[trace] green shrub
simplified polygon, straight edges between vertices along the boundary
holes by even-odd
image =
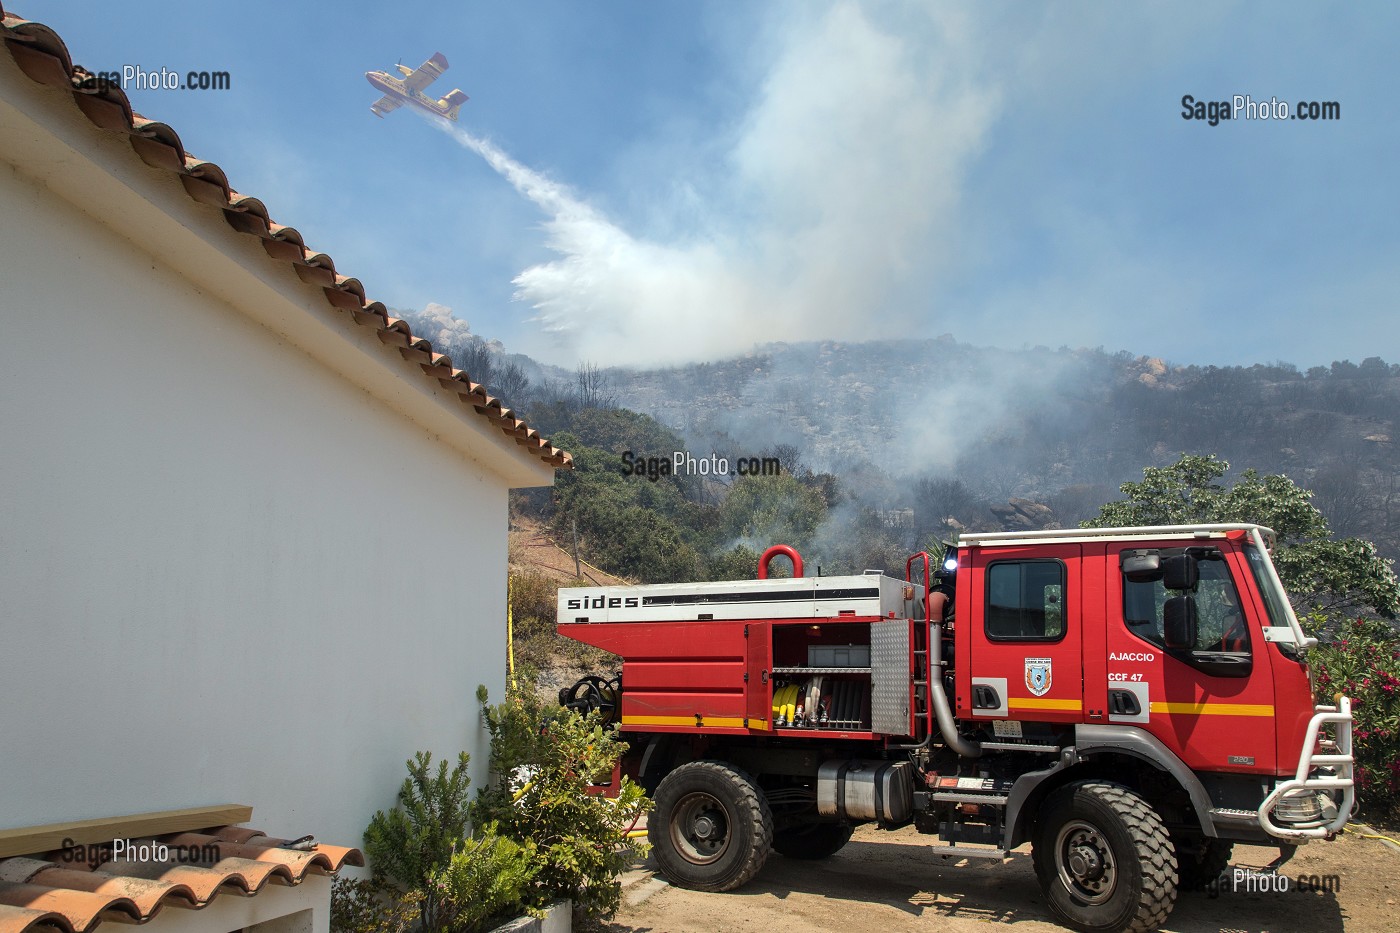
[[[758,551],[738,543],[728,550],[716,554],[710,558],[706,571],[706,578],[710,580],[745,580],[755,578],[760,555]],[[786,561],[776,561],[774,567],[775,571],[786,572]]]
[[[494,824],[485,824],[453,851],[447,863],[434,871],[429,879],[429,888],[438,904],[439,921],[442,930],[468,933],[482,929],[491,921],[519,913],[530,892],[539,869],[534,842],[527,840],[521,843],[499,834]]]
[[[430,882],[435,871],[448,862],[457,846],[466,838],[469,819],[469,754],[461,752],[457,764],[450,772],[447,759],[440,762],[435,776],[431,771],[432,755],[424,750],[406,763],[409,773],[398,793],[398,805],[389,812],[377,811],[365,832],[365,850],[376,878],[394,882],[404,890],[422,892],[422,926],[431,932],[443,928],[438,899]]]
[[[639,787],[625,779],[617,800],[588,795],[588,775],[607,777],[626,748],[594,716],[584,717],[536,697],[532,685],[521,683],[499,706],[489,706],[484,686],[477,691],[491,737],[492,784],[469,803],[468,754],[460,753],[455,769],[442,760],[434,772],[431,753],[419,752],[407,764],[409,772],[391,812],[376,812],[365,833],[365,846],[375,881],[346,883],[335,896],[334,921],[337,933],[401,933],[415,921],[425,933],[469,933],[504,915],[539,912],[554,899],[570,898],[586,916],[609,917],[620,905],[620,875],[644,844],[630,842],[627,833],[649,806]],[[478,827],[473,835],[466,833],[469,820]]]
[[[1353,738],[1358,799],[1369,820],[1394,827],[1400,820],[1400,639],[1388,623],[1371,618],[1345,621],[1335,639],[1313,649],[1309,661],[1315,666],[1318,702],[1331,703],[1336,692],[1352,697],[1354,722]]]
[[[533,840],[539,869],[529,904],[539,907],[559,898],[571,898],[583,914],[596,918],[612,916],[620,904],[621,886],[619,879],[636,852],[645,854],[645,845],[629,841],[626,834],[650,805],[639,787],[625,777],[616,800],[587,794],[589,776],[606,778],[626,749],[593,713],[586,717],[541,700],[529,685],[508,689],[504,703],[490,706],[484,686],[477,691],[491,738],[492,785],[480,793],[473,810],[478,821],[495,821],[501,834],[517,840]]]
[[[336,933],[407,933],[420,918],[423,893],[419,891],[402,892],[380,881],[337,877],[332,884],[330,927]]]

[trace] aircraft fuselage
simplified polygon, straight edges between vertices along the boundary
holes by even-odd
[[[403,81],[381,71],[373,71],[364,73],[368,82],[379,91],[401,103],[412,104],[441,117],[456,120],[455,114],[450,114],[447,107],[441,106],[439,102],[418,91],[405,87]]]

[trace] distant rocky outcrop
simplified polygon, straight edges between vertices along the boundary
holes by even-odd
[[[1017,531],[1038,530],[1057,526],[1056,517],[1049,506],[1026,499],[1013,497],[1005,505],[990,505],[990,510],[996,517],[1004,531]]]

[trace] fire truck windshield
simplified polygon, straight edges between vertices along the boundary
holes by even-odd
[[[1270,557],[1256,546],[1251,545],[1244,548],[1256,585],[1263,598],[1268,617],[1268,624],[1273,627],[1292,629],[1289,608],[1286,601],[1286,596],[1277,582],[1275,574],[1270,572]],[[1280,641],[1280,648],[1291,657],[1297,657],[1296,646]]]

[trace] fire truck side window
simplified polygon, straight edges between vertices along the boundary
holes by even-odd
[[[990,640],[1055,641],[1064,637],[1064,592],[1065,568],[1061,562],[1052,560],[1007,561],[990,564],[987,571],[986,633]]]
[[[1198,617],[1197,639],[1193,650],[1247,654],[1250,650],[1250,637],[1240,609],[1240,599],[1225,562],[1218,554],[1199,560],[1199,582],[1194,594]],[[1161,580],[1150,582],[1128,580],[1125,574],[1123,582],[1124,620],[1132,633],[1159,646],[1164,646],[1163,627],[1163,607],[1166,599],[1178,593],[1166,591]]]

